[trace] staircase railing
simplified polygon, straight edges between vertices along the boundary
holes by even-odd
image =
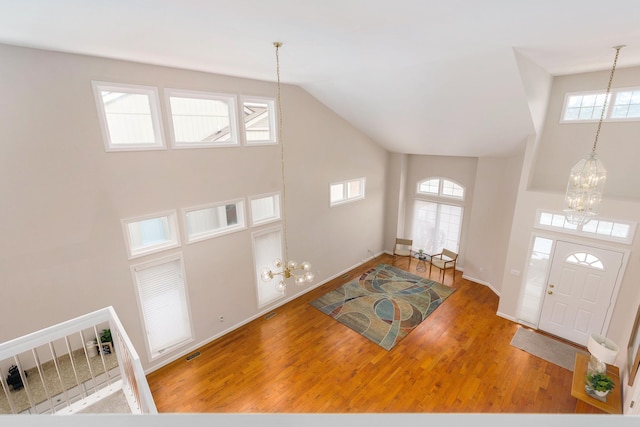
[[[129,413],[157,413],[155,405],[138,355],[112,306],[88,314],[0,344],[0,413],[27,414],[72,414],[80,412],[96,412],[90,408],[97,402],[119,394],[123,395]]]

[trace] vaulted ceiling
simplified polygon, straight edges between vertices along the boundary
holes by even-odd
[[[0,43],[129,60],[264,80],[275,80],[274,40],[285,43],[280,51],[283,82],[299,85],[388,150],[402,153],[471,156],[502,156],[514,152],[534,128],[516,57],[524,58],[554,76],[611,68],[615,45],[625,44],[618,67],[640,65],[640,0],[543,0],[529,1],[497,0],[179,0],[3,0],[0,4]]]

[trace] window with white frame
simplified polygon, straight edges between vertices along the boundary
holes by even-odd
[[[180,245],[179,235],[177,228],[177,216],[175,211],[155,214],[142,217],[131,218],[122,220],[123,230],[130,259],[141,256],[176,247]]]
[[[422,249],[428,254],[432,254],[441,253],[445,248],[457,253],[459,249],[462,221],[463,207],[434,201],[418,200],[417,198],[414,202],[414,210],[412,231],[413,247],[417,249]]]
[[[361,178],[333,183],[330,184],[330,206],[333,206],[362,199],[365,197],[365,190],[366,178]]]
[[[106,151],[148,150],[165,149],[157,87],[153,87],[92,81],[99,119]]]
[[[277,143],[275,100],[270,98],[248,97],[242,97],[243,121],[246,145],[258,145],[273,144]]]
[[[281,218],[280,207],[280,193],[274,193],[272,194],[250,197],[249,202],[251,214],[251,220],[252,226],[260,225],[279,220]]]
[[[517,316],[518,320],[530,325],[537,327],[543,298],[543,293],[547,283],[548,270],[551,262],[551,255],[554,245],[554,240],[539,236],[534,236],[530,253],[529,261],[524,276],[524,286],[521,292]]]
[[[254,232],[252,235],[255,267],[255,281],[257,289],[258,305],[259,308],[284,297],[284,292],[278,291],[275,285],[282,279],[279,275],[267,282],[263,281],[261,277],[262,269],[272,266],[275,259],[282,259],[282,227],[276,227]]]
[[[152,360],[167,352],[193,341],[187,289],[181,253],[172,256],[131,267],[136,287],[136,293],[140,308],[149,354]]]
[[[599,270],[604,270],[604,266],[601,260],[594,255],[582,252],[577,252],[569,255],[565,260],[566,262],[580,265],[593,268]]]
[[[417,193],[427,195],[433,196],[448,197],[463,200],[464,198],[464,189],[460,184],[448,179],[436,177],[432,177],[419,182],[417,188]]]
[[[204,92],[167,89],[166,91],[174,147],[181,148],[216,147],[238,145],[238,126],[236,116],[236,96]]]
[[[535,228],[551,230],[568,234],[574,234],[601,240],[613,241],[630,244],[632,243],[634,237],[636,226],[636,222],[609,219],[603,218],[595,218],[582,225],[577,225],[569,223],[563,213],[539,210],[536,213],[536,221],[534,225]]]
[[[244,199],[237,200],[214,204],[204,205],[183,209],[184,215],[187,239],[189,243],[206,239],[246,229],[246,225],[244,209]]]
[[[589,92],[575,92],[566,94],[562,111],[561,123],[572,122],[590,122],[599,121],[601,117],[606,96],[606,91],[591,91]],[[620,88],[612,89],[610,95],[605,112],[604,120],[608,121],[627,120],[640,120],[640,87],[633,87],[629,88]]]
[[[453,180],[441,177],[429,177],[417,183],[414,205],[412,230],[413,248],[422,249],[429,254],[440,253],[445,248],[457,253],[459,249],[463,214],[463,202],[465,195],[465,188]]]

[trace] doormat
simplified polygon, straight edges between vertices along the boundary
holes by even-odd
[[[519,327],[511,341],[511,345],[533,355],[569,370],[573,371],[576,353],[589,354],[584,351],[552,338],[538,333],[527,328]]]
[[[384,348],[389,350],[424,320],[453,293],[455,289],[382,263],[359,277],[309,303],[314,307]]]

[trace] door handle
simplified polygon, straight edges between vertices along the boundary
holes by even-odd
[[[554,285],[552,284],[549,285],[550,288],[554,288]]]
[[[547,293],[550,295],[554,294],[553,293],[553,291],[549,290]]]

